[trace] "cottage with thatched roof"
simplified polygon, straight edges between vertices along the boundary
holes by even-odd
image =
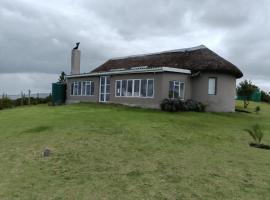
[[[166,98],[179,98],[185,100],[192,99],[203,103],[207,105],[207,110],[217,112],[233,112],[235,108],[235,103],[236,79],[243,76],[242,72],[234,65],[218,55],[206,47],[202,45],[197,47],[161,52],[157,53],[115,58],[109,60],[89,73],[79,74],[80,50],[76,49],[72,49],[72,74],[67,76],[67,102],[108,102],[117,103],[135,106],[158,108],[162,100]]]

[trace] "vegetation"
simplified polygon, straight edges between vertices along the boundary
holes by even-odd
[[[249,133],[249,134],[257,144],[261,144],[261,141],[264,135],[259,125],[257,124],[256,124],[251,128],[253,129],[245,129],[245,131]]]
[[[66,81],[66,75],[64,71],[62,71],[59,77],[58,82],[61,83],[65,83]]]
[[[261,110],[260,106],[256,106],[255,109],[255,113],[258,114]]]
[[[205,105],[199,102],[193,100],[189,100],[185,101],[185,102],[180,99],[175,99],[167,98],[163,100],[160,105],[161,110],[169,112],[178,112],[189,111],[200,112],[204,112],[206,107]]]
[[[49,199],[53,200],[94,199],[204,199],[210,200],[215,199],[229,200],[234,199],[252,200],[257,199],[268,199],[270,195],[269,152],[261,149],[250,148],[247,144],[251,140],[242,129],[250,127],[250,122],[259,123],[265,134],[263,139],[265,143],[269,143],[270,118],[269,105],[250,102],[249,109],[253,111],[258,104],[262,109],[260,115],[241,113],[197,113],[191,112],[173,113],[111,105],[87,104],[82,104],[53,107],[43,105],[19,107],[0,111],[0,200],[18,200]],[[48,148],[51,152],[50,157],[42,157],[43,151]]]
[[[270,103],[270,96],[267,92],[263,91],[261,91],[261,101],[264,102]]]
[[[23,95],[23,97],[15,100],[11,100],[11,99],[4,95],[0,99],[0,110],[8,108],[11,108],[19,106],[29,105],[29,99]],[[30,105],[45,104],[49,104],[47,103],[51,102],[51,95],[49,95],[49,96],[45,98],[41,98],[37,97],[38,98],[30,97]]]
[[[248,106],[250,101],[252,94],[259,88],[250,81],[245,80],[241,82],[240,82],[238,87],[237,88],[237,95],[242,97],[243,98],[244,106],[245,110]]]

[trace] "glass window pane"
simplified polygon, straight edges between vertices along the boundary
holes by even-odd
[[[215,95],[216,93],[216,78],[209,78],[208,89],[208,94],[211,95]]]
[[[148,89],[147,87],[148,91],[147,89],[147,95],[148,97],[152,97],[154,92],[154,85],[153,80],[148,80]]]
[[[104,99],[105,95],[102,93],[100,96],[100,100],[102,101],[106,100]]]
[[[110,101],[110,94],[106,94],[106,95],[105,98],[106,96],[106,101]]]
[[[101,85],[104,85],[105,83],[105,77],[101,77]]]
[[[74,83],[72,83],[70,88],[71,90],[71,95],[75,94],[74,93]]]
[[[142,97],[146,97],[147,87],[146,89],[147,85],[147,80],[141,80],[141,95]]]
[[[174,81],[169,81],[169,98],[174,98],[173,95]]]
[[[81,82],[78,82],[78,95],[81,95]]]
[[[110,85],[107,84],[106,87],[106,93],[110,93]]]
[[[139,94],[140,90],[140,80],[134,80],[134,96],[138,97],[139,95],[140,97],[140,92]]]
[[[127,83],[128,84],[127,91],[127,96],[132,96],[133,82],[133,80],[128,80]]]
[[[94,89],[95,85],[94,87],[94,82],[91,82],[91,90],[90,95],[94,95]]]
[[[174,98],[179,98],[179,88],[180,88],[179,84],[174,84],[173,97]]]
[[[184,83],[180,83],[180,98],[183,99],[184,99],[184,95],[185,89],[184,88],[185,84]]]
[[[121,96],[121,81],[116,81],[116,96]]]
[[[87,96],[91,95],[91,83],[89,82],[87,82],[86,87],[86,95],[89,95]]]
[[[122,92],[121,96],[128,96],[126,95],[127,85],[127,80],[122,80],[122,89],[121,94]]]
[[[86,82],[84,80],[82,83],[82,95],[85,95],[86,87]]]

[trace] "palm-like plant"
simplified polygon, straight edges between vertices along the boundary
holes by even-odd
[[[251,128],[253,129],[245,129],[246,133],[247,131],[251,137],[252,137],[256,144],[261,144],[262,139],[264,135],[259,125],[257,124],[256,124]]]

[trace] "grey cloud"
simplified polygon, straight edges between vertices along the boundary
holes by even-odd
[[[37,1],[1,0],[0,5],[0,45],[0,73],[29,73],[44,73],[44,82],[49,83],[45,78],[46,74],[57,74],[61,71],[70,72],[70,52],[75,42],[80,41],[82,53],[82,72],[87,72],[94,68],[111,57],[173,49],[204,44],[234,63],[239,66],[247,77],[261,83],[268,80],[270,73],[269,45],[270,26],[269,22],[270,4],[267,0],[263,0],[259,3],[254,1],[240,0],[233,1],[211,0],[200,1],[194,0],[187,1],[169,0],[135,0],[131,1],[121,0],[108,1],[102,0],[59,0]],[[50,87],[48,83],[48,91]]]

